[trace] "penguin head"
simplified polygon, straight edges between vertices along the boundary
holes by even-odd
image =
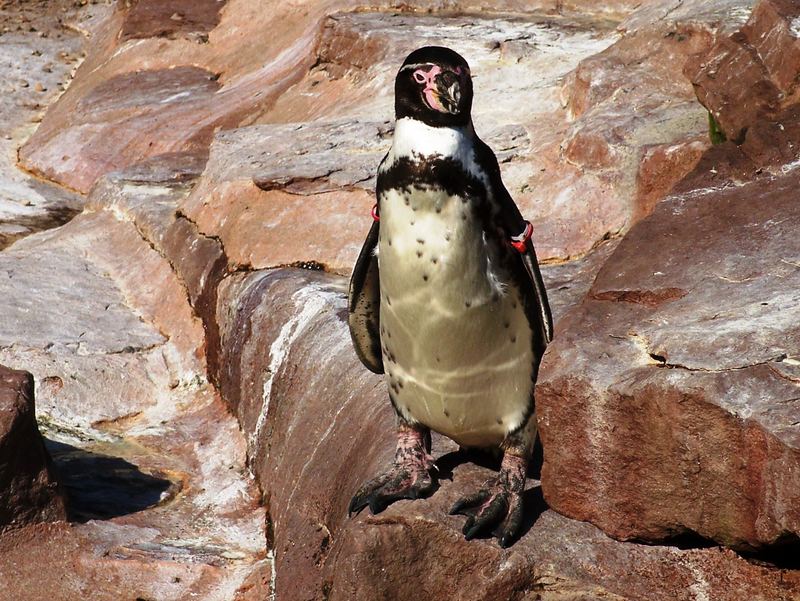
[[[395,106],[396,118],[409,117],[423,122],[431,126],[464,126],[471,122],[471,108],[473,92],[469,66],[465,59],[451,49],[437,46],[427,46],[418,49],[408,55],[397,74],[395,82]]]

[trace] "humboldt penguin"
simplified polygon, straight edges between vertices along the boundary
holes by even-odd
[[[389,397],[397,415],[397,446],[393,465],[383,474],[361,486],[348,506],[351,515],[368,506],[376,514],[396,500],[428,496],[437,488],[434,459],[430,454],[430,431],[439,432],[467,448],[499,448],[504,453],[499,473],[476,492],[456,502],[450,513],[468,516],[463,531],[467,539],[491,532],[503,547],[512,543],[519,533],[523,515],[522,496],[528,463],[536,436],[534,390],[540,359],[552,335],[552,319],[531,236],[531,224],[525,221],[502,182],[498,162],[492,151],[475,133],[471,117],[473,93],[470,69],[463,57],[448,48],[431,46],[412,51],[400,68],[395,81],[395,126],[392,146],[379,165],[372,226],[355,265],[349,288],[349,325],[356,352],[368,370],[385,375]]]

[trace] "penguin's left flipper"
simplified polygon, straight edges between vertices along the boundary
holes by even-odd
[[[514,272],[519,288],[522,292],[526,311],[534,331],[538,333],[542,344],[540,351],[553,339],[553,319],[534,246],[529,236],[525,241],[525,249],[519,253],[520,259]],[[516,204],[503,184],[499,165],[493,152],[482,140],[476,139],[476,159],[481,168],[489,177],[494,200],[499,209],[499,218],[502,228],[509,237],[520,235],[524,232],[528,224],[523,218]]]
[[[350,280],[348,304],[348,321],[351,337],[357,354],[362,363],[371,371],[378,374],[384,374],[384,369],[381,352],[380,331],[380,288],[378,259],[375,253],[379,236],[379,221],[374,221],[362,247]]]

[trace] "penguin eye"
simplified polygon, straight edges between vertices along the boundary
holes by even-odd
[[[421,84],[426,82],[427,80],[426,74],[422,71],[418,70],[413,73],[413,76],[416,82]]]
[[[441,85],[445,88],[450,88],[458,83],[458,78],[456,74],[451,71],[445,71],[440,77]]]

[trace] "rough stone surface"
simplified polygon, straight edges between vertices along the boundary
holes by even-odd
[[[263,488],[274,538],[276,599],[353,599],[404,598],[421,594],[442,599],[696,599],[735,600],[743,596],[766,600],[793,599],[800,595],[799,572],[752,564],[730,550],[659,547],[615,541],[590,524],[572,521],[545,508],[537,481],[525,495],[530,512],[521,541],[508,550],[500,550],[491,539],[466,542],[460,532],[461,518],[446,515],[455,499],[478,486],[498,467],[492,459],[462,455],[448,440],[434,437],[434,449],[443,485],[428,501],[400,502],[378,516],[346,517],[346,506],[355,488],[388,464],[394,451],[393,416],[381,378],[364,370],[352,351],[346,324],[344,280],[294,269],[237,274],[222,282],[218,308],[223,349],[222,392],[230,400],[248,437],[252,467]],[[544,276],[552,290],[559,317],[571,302],[562,298],[557,284],[579,269],[570,265],[547,268]],[[583,276],[574,280],[574,287],[588,286],[594,270],[587,264]]]
[[[163,153],[179,152],[204,153],[215,131],[255,123],[276,126],[220,136],[221,152],[243,166],[254,156],[262,156],[261,172],[250,175],[262,188],[226,169],[210,169],[188,209],[203,233],[228,241],[231,260],[242,266],[263,267],[315,260],[340,273],[352,262],[360,243],[351,224],[356,213],[370,205],[361,185],[374,169],[371,155],[387,131],[382,124],[392,117],[392,78],[407,52],[422,44],[453,45],[471,61],[476,79],[475,121],[479,132],[499,153],[507,186],[536,227],[541,258],[557,260],[581,256],[604,238],[618,235],[649,211],[693,166],[707,145],[705,117],[681,71],[687,56],[707,49],[728,27],[723,17],[750,5],[749,0],[706,7],[694,1],[678,10],[639,8],[625,2],[596,6],[591,3],[490,3],[492,10],[510,16],[434,16],[419,14],[414,3],[400,9],[377,2],[365,12],[342,0],[306,5],[305,12],[279,7],[255,15],[244,0],[230,0],[218,14],[205,2],[189,24],[175,1],[156,9],[152,1],[117,10],[98,34],[95,48],[70,88],[20,153],[27,168],[85,192],[101,175]],[[343,150],[364,155],[356,160],[366,173],[321,171],[316,163],[341,167]],[[341,246],[331,249],[330,227],[318,227],[324,212],[339,212]],[[342,147],[342,122],[362,127],[365,135],[348,139]],[[280,18],[282,34],[259,53],[272,22]],[[288,122],[302,125],[298,140],[284,139],[273,149],[270,142],[291,132]],[[615,32],[613,19],[634,18],[637,25]],[[265,236],[254,230],[255,219],[275,224]],[[448,7],[448,15],[478,8],[468,2]],[[299,179],[291,181],[281,169],[289,163]],[[299,187],[306,199],[293,198]],[[273,164],[264,169],[264,154]]]
[[[603,267],[585,302],[559,324],[554,342],[543,362],[538,388],[540,430],[545,451],[544,495],[552,507],[566,515],[594,522],[617,538],[655,540],[691,533],[744,549],[792,542],[800,533],[800,406],[798,298],[800,248],[792,224],[800,217],[793,193],[800,180],[794,173],[783,177],[720,191],[690,193],[663,201],[652,216],[632,230]],[[659,249],[655,254],[641,251],[647,248]]]
[[[111,177],[95,190],[85,212],[64,227],[27,237],[0,254],[0,311],[14,318],[0,323],[0,359],[4,364],[31,369],[38,382],[40,420],[49,449],[70,500],[70,525],[47,532],[34,528],[1,541],[0,571],[15,570],[21,577],[3,581],[0,590],[4,598],[72,599],[91,587],[93,599],[119,599],[122,591],[133,598],[182,599],[190,597],[213,600],[247,599],[269,590],[270,572],[263,511],[255,484],[247,471],[244,439],[221,399],[206,380],[205,330],[189,304],[192,296],[155,242],[170,240],[177,219],[176,208],[198,168],[196,157],[176,156]],[[37,556],[60,568],[38,576],[36,593],[29,592]],[[23,552],[26,559],[22,568],[16,567]]]
[[[0,78],[3,101],[0,105],[0,249],[33,232],[62,224],[78,212],[83,201],[79,195],[37,179],[17,169],[17,149],[30,135],[42,118],[45,107],[62,93],[72,72],[82,60],[81,46],[84,38],[71,28],[77,27],[97,15],[104,15],[108,9],[102,5],[93,5],[77,8],[72,0],[55,1],[5,2],[0,9]]]
[[[66,516],[63,492],[59,489],[52,472],[50,460],[37,427],[35,418],[33,378],[30,373],[9,369],[0,365],[0,532],[32,522],[63,520]]]
[[[784,0],[759,0],[746,24],[729,36],[723,36],[710,51],[699,54],[686,65],[686,73],[694,86],[699,99],[713,115],[727,138],[737,143],[742,143],[749,128],[764,120],[772,121],[781,110],[800,101],[796,75],[800,65],[800,9],[795,2]]]

